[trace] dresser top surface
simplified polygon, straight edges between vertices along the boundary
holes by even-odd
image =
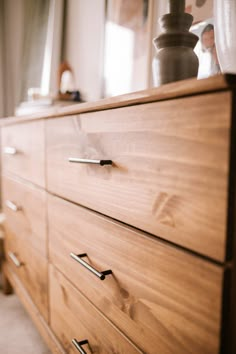
[[[180,81],[141,91],[134,92],[118,96],[102,99],[98,101],[74,104],[66,107],[53,107],[45,111],[23,116],[15,117],[9,117],[0,119],[0,126],[15,124],[45,118],[50,118],[74,115],[82,113],[104,110],[115,108],[130,106],[138,104],[167,100],[182,97],[204,93],[213,92],[230,89],[236,86],[236,75],[228,74],[218,75],[205,79],[197,80],[196,78]]]

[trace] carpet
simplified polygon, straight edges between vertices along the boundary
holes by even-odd
[[[51,352],[44,343],[36,329],[32,321],[21,304],[19,300],[15,294],[10,295],[6,296],[2,293],[0,288],[0,354],[50,354]]]

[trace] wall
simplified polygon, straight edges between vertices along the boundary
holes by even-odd
[[[74,70],[76,88],[80,90],[86,101],[93,101],[101,98],[103,79],[103,37],[105,14],[105,0],[68,0],[66,6],[66,20],[64,38],[65,41],[63,57],[67,60]]]

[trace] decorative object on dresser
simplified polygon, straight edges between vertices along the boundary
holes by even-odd
[[[6,236],[4,269],[5,289],[9,292],[9,283],[15,289],[49,347],[55,353],[154,354],[158,353],[179,354],[236,354],[236,298],[235,186],[235,145],[236,77],[219,75],[205,80],[192,79],[93,103],[85,103],[19,119],[3,119],[1,130],[2,153],[3,207],[6,218],[5,227]]]
[[[156,86],[175,81],[186,79],[192,77],[197,77],[198,71],[198,58],[193,50],[199,38],[193,33],[189,32],[193,19],[192,15],[184,12],[185,8],[185,0],[168,0],[170,12],[162,17],[161,21],[164,33],[153,40],[157,52],[153,60],[153,79]]]

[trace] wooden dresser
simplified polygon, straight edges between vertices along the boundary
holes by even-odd
[[[236,252],[235,231],[236,85],[236,76],[219,76],[204,80],[188,80],[153,89],[91,103],[86,103],[22,118],[9,118],[2,121],[2,203],[6,217],[5,228],[6,232],[4,269],[5,292],[10,292],[10,283],[31,315],[36,325],[53,353],[138,354],[236,354],[236,277],[235,262]]]

